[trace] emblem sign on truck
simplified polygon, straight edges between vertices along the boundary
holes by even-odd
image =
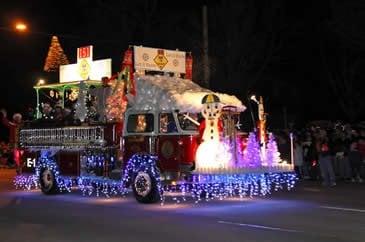
[[[185,74],[186,70],[186,52],[176,50],[172,50],[152,48],[139,46],[134,46],[134,67],[136,70],[155,71],[159,71]]]
[[[160,69],[161,70],[165,67],[168,62],[168,61],[164,54],[164,50],[159,49],[158,52],[158,53],[154,59],[154,61],[156,64]]]

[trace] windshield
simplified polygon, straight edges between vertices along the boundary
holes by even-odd
[[[178,118],[180,126],[183,130],[188,131],[197,131],[198,129],[199,124],[198,119],[198,114],[194,113],[178,113]]]

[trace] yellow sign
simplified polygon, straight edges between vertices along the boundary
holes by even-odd
[[[145,47],[138,46],[134,46],[134,59],[133,61],[135,70],[158,71],[168,72],[175,73],[186,73],[186,53],[182,51],[174,50],[161,49]]]
[[[91,69],[87,59],[81,59],[79,63],[79,72],[80,76],[82,79],[83,80],[87,80],[90,74],[90,71]]]
[[[159,50],[158,53],[154,59],[155,64],[159,67],[160,71],[161,70],[165,67],[168,62],[167,58],[165,56],[163,51],[161,50]]]

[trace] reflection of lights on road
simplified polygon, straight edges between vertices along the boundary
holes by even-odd
[[[227,201],[239,201],[237,202],[246,201],[251,201],[255,200],[254,198],[246,197],[228,197],[230,198],[226,198],[224,199],[225,203]]]
[[[189,204],[183,203],[185,204],[179,203],[174,203],[168,204],[166,203],[162,206],[158,204],[150,206],[146,206],[140,207],[144,210],[153,211],[160,211],[173,210],[175,211],[176,209],[191,208],[193,204],[194,205],[193,203]]]
[[[94,198],[90,197],[90,203],[95,204],[119,204],[123,203],[128,202],[128,199],[122,198]]]

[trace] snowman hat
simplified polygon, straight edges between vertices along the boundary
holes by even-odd
[[[214,94],[208,94],[204,96],[202,100],[202,104],[211,103],[220,102],[220,100],[218,96]]]

